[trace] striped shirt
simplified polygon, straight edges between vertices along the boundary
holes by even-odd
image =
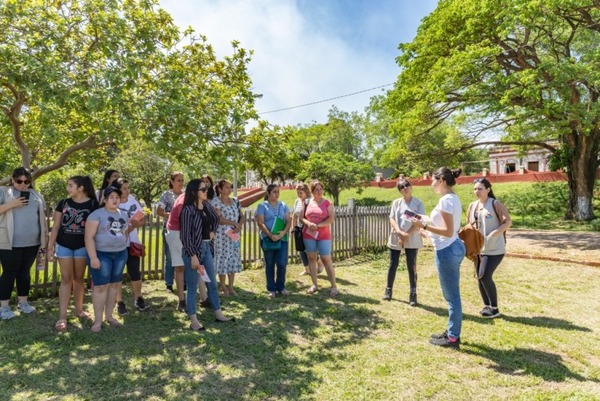
[[[202,240],[210,240],[210,233],[215,232],[218,227],[219,218],[215,210],[211,205],[209,201],[204,201],[202,210],[198,208],[196,204],[189,204],[184,206],[180,216],[180,236],[185,254],[191,258],[195,255],[202,261]]]

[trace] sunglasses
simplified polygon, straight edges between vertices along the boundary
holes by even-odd
[[[18,179],[14,181],[18,184],[24,184],[28,185],[31,184],[31,181],[27,180],[24,180]]]
[[[398,187],[400,190],[405,189],[410,187],[412,185],[409,183],[401,185],[398,186]]]
[[[202,192],[206,192],[210,189],[207,187],[201,187],[197,190],[199,191]]]

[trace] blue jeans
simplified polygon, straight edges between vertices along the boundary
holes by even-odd
[[[118,252],[109,252],[97,251],[96,253],[100,263],[100,269],[95,269],[90,267],[89,271],[92,277],[93,282],[95,286],[105,285],[111,283],[117,283],[121,281],[124,268],[128,258],[128,251],[126,249]]]
[[[202,258],[201,263],[204,267],[208,276],[211,281],[206,283],[208,299],[214,311],[221,309],[218,293],[217,282],[214,265],[213,256],[211,248],[210,241],[202,241]],[[187,314],[191,316],[196,314],[197,308],[197,292],[200,279],[199,271],[192,269],[191,259],[183,252],[184,270],[184,275],[187,288],[186,295]]]
[[[448,304],[449,312],[448,331],[448,335],[452,337],[460,337],[462,322],[462,307],[460,295],[460,267],[465,255],[465,247],[460,239],[456,239],[451,245],[440,250],[435,250],[435,262],[443,295]]]
[[[168,244],[166,240],[166,229],[164,226],[162,231],[163,247],[163,252],[165,260],[164,271],[164,279],[166,285],[173,285],[174,281],[174,269],[172,265],[170,252]]]
[[[282,292],[285,288],[285,280],[288,257],[288,241],[282,241],[281,249],[268,251],[263,251],[266,267],[265,271],[266,275],[267,291],[272,292]],[[277,275],[275,272],[275,266],[277,266]]]

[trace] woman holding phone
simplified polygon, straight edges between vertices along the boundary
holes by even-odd
[[[6,320],[14,318],[16,314],[9,308],[9,301],[16,281],[17,288],[18,310],[23,314],[33,313],[36,309],[28,303],[28,297],[31,279],[30,275],[31,267],[39,252],[44,253],[47,240],[47,229],[44,199],[41,194],[33,189],[33,179],[31,173],[22,166],[13,171],[9,187],[0,187],[0,261],[2,265],[2,274],[0,278],[0,320]]]

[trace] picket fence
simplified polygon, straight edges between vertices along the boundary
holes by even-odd
[[[355,206],[351,205],[335,208],[336,217],[332,226],[332,256],[334,260],[345,259],[366,251],[380,251],[385,249],[389,232],[389,206]],[[148,215],[146,221],[146,225],[139,229],[139,237],[146,247],[146,255],[141,261],[141,269],[144,280],[162,280],[164,264],[162,231],[163,221],[161,217],[156,215]],[[245,210],[246,223],[241,233],[240,249],[243,263],[245,268],[252,268],[262,264],[262,252],[259,242],[259,229],[254,219],[254,210]],[[57,262],[48,262],[44,270],[36,270],[32,275],[32,298],[57,296],[60,283],[60,270]],[[299,263],[300,259],[298,254],[295,250],[293,235],[290,235],[289,248],[289,263]]]

